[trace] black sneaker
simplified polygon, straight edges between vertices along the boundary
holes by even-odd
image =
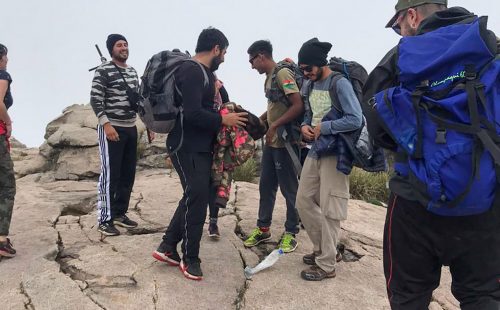
[[[208,229],[208,234],[210,238],[215,239],[219,239],[220,237],[220,233],[218,227],[216,223],[210,223]]]
[[[189,279],[198,281],[202,280],[203,276],[200,263],[202,262],[198,259],[193,259],[195,260],[182,260],[180,263],[179,267],[184,276]]]
[[[138,223],[134,221],[129,219],[128,216],[124,215],[113,219],[113,224],[116,225],[126,228],[136,228],[138,225]]]
[[[110,222],[106,222],[99,224],[99,225],[97,230],[102,234],[108,236],[116,236],[120,235],[120,231]]]
[[[4,242],[0,242],[0,256],[10,258],[14,257],[16,255],[16,251],[13,247],[11,242],[9,238],[6,238],[8,239]]]
[[[164,262],[171,266],[179,266],[181,260],[179,255],[175,247],[169,245],[164,241],[163,240],[157,249],[152,255],[155,259],[159,261]]]

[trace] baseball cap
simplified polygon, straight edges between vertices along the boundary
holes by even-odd
[[[387,23],[386,28],[390,28],[393,26],[397,19],[400,12],[404,10],[422,5],[427,4],[436,4],[447,5],[449,1],[445,0],[398,0],[398,1],[395,7],[396,12],[389,22]]]

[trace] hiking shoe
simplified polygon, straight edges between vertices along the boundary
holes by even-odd
[[[12,244],[9,238],[7,238],[7,240],[3,242],[0,242],[0,256],[10,258],[14,257],[16,254],[16,250],[14,249]]]
[[[116,236],[120,235],[120,231],[110,222],[106,222],[99,224],[99,225],[97,230],[102,234],[108,236]]]
[[[288,253],[292,252],[297,248],[298,244],[298,242],[296,240],[294,235],[290,233],[286,232],[285,232],[282,237],[279,243],[279,248],[281,248],[282,249],[284,253]]]
[[[116,225],[126,228],[136,228],[138,225],[138,223],[134,221],[129,219],[128,216],[124,215],[123,216],[115,217],[117,218],[113,219],[113,224]]]
[[[220,237],[220,233],[218,227],[216,223],[210,223],[208,229],[208,234],[210,238],[215,239],[219,239]]]
[[[316,265],[314,265],[309,268],[301,272],[301,276],[304,280],[311,281],[320,281],[326,278],[334,278],[336,275],[335,270],[328,272],[324,271],[323,269]]]
[[[314,253],[304,255],[303,258],[303,260],[304,264],[309,265],[316,265],[315,258],[320,255],[318,254]],[[340,262],[342,259],[343,258],[341,253],[339,252],[337,252],[336,257],[336,262]]]
[[[182,260],[180,263],[179,267],[184,276],[189,279],[198,281],[202,280],[203,276],[200,263],[202,262],[198,259],[194,259],[196,260]]]
[[[318,255],[314,252],[313,253],[304,255],[303,258],[303,263],[307,265],[316,265],[315,259]]]
[[[244,242],[244,246],[247,247],[252,247],[257,245],[260,243],[271,239],[271,234],[268,230],[268,232],[262,232],[259,228],[255,228],[250,235]]]
[[[168,244],[164,241],[163,240],[157,249],[152,255],[156,260],[167,263],[170,266],[179,266],[181,259],[175,247]]]

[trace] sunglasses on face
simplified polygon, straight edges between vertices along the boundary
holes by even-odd
[[[258,54],[249,59],[249,62],[252,66],[254,61],[254,60],[260,55]]]
[[[396,20],[392,26],[391,28],[399,35],[401,35],[401,27],[400,25],[403,20],[406,16],[408,11],[407,10],[403,12],[400,12]]]
[[[305,72],[312,72],[313,68],[313,66],[312,65],[308,65],[306,66],[300,67],[300,71],[301,70]]]

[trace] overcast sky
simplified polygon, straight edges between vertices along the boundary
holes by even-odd
[[[230,44],[225,62],[218,71],[218,76],[224,81],[231,99],[259,115],[267,109],[263,89],[264,77],[250,68],[246,51],[249,45],[258,39],[269,39],[274,47],[275,60],[291,57],[295,59],[302,43],[313,37],[334,44],[330,56],[334,55],[358,61],[370,71],[388,50],[398,42],[399,37],[384,26],[394,13],[395,0],[353,0],[349,1],[329,0],[288,1],[260,0],[245,1],[229,0],[210,1],[206,0],[155,1],[119,0],[96,1],[86,0],[57,1],[53,0],[2,0],[2,26],[0,42],[9,48],[9,59],[8,70],[13,78],[12,90],[15,103],[9,112],[13,120],[13,136],[29,146],[39,146],[44,140],[45,126],[52,120],[59,116],[64,108],[70,105],[88,103],[92,76],[88,69],[101,63],[93,44],[98,44],[109,60],[105,44],[108,33],[121,33],[128,39],[130,52],[128,63],[135,68],[141,76],[148,59],[154,54],[162,50],[177,48],[194,52],[197,38],[201,30],[209,26],[213,26],[223,31],[229,39]],[[450,1],[448,6],[463,6],[479,15],[490,15],[489,28],[500,34],[500,0]]]

